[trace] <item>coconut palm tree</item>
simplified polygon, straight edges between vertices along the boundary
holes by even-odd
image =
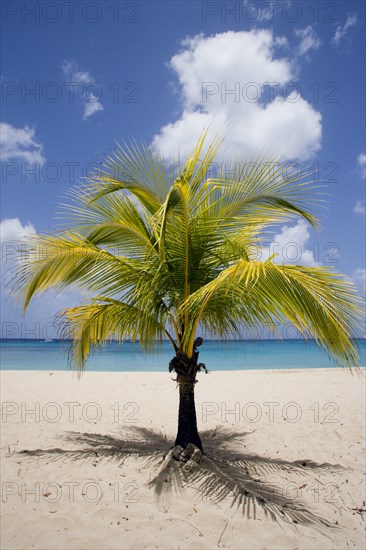
[[[51,289],[58,291],[74,284],[90,295],[90,303],[66,309],[59,314],[64,323],[64,335],[72,339],[70,361],[77,370],[83,370],[90,351],[110,339],[122,341],[127,338],[138,340],[145,349],[150,349],[157,340],[169,339],[175,354],[169,365],[169,372],[175,372],[180,394],[178,431],[175,443],[186,449],[189,443],[203,450],[197,427],[194,394],[197,372],[206,368],[199,360],[198,347],[204,342],[199,334],[209,332],[222,336],[250,327],[267,325],[274,327],[285,320],[289,321],[304,335],[313,337],[341,366],[356,366],[358,355],[351,338],[360,314],[357,295],[351,283],[330,268],[284,265],[271,256],[266,259],[258,258],[258,251],[274,224],[300,216],[315,227],[319,224],[312,210],[319,199],[313,199],[317,186],[279,163],[260,157],[249,163],[236,163],[212,177],[212,166],[223,140],[217,137],[206,147],[206,131],[182,168],[176,163],[167,164],[157,152],[134,142],[117,147],[104,160],[99,171],[73,193],[73,202],[65,208],[72,225],[53,234],[37,236],[17,274],[16,291],[26,309],[34,294]]]

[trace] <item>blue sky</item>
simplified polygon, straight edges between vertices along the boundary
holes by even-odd
[[[282,248],[288,242],[297,242],[302,251],[301,263],[332,265],[354,279],[361,292],[365,292],[365,190],[366,152],[364,127],[365,111],[365,4],[361,1],[329,2],[247,2],[117,2],[7,2],[2,1],[1,123],[2,150],[1,215],[3,269],[11,264],[14,248],[10,243],[27,233],[50,231],[55,223],[55,212],[66,191],[114,142],[135,137],[158,146],[169,154],[173,145],[184,153],[190,149],[205,124],[223,126],[231,130],[227,140],[228,151],[246,156],[268,146],[286,159],[320,168],[320,176],[328,185],[328,207],[319,212],[324,227],[317,235],[302,222],[279,228],[273,242]],[[8,294],[7,281],[3,280],[2,300],[3,316],[2,336],[22,336],[21,331],[51,321],[54,312],[78,299],[77,293],[71,292],[48,301],[37,300],[23,321]]]

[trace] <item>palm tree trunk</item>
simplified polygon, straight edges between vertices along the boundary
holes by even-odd
[[[185,449],[188,444],[191,443],[198,447],[203,453],[203,449],[200,437],[198,433],[197,426],[194,392],[195,381],[192,377],[185,375],[178,375],[177,380],[179,387],[179,395],[180,399],[179,404],[178,431],[176,438],[175,445],[179,445]]]

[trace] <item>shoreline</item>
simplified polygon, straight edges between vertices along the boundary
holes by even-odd
[[[311,368],[307,367],[293,367],[280,369],[272,368],[253,368],[243,369],[221,370],[212,370],[208,369],[208,374],[221,373],[229,374],[265,372],[270,373],[292,373],[325,371],[336,372],[345,372],[351,375],[359,373],[366,369],[366,366],[361,365],[358,369],[352,368],[352,370],[347,367],[315,367]],[[154,374],[156,375],[169,374],[168,369],[159,371],[151,370],[141,370],[137,371],[129,370],[123,370],[119,371],[113,370],[88,370],[87,368],[82,372],[82,376],[89,374],[113,374],[117,375],[122,374]],[[53,369],[55,370],[38,369],[30,370],[26,369],[4,368],[0,368],[0,373],[18,372],[31,374],[32,373],[62,373],[77,374],[78,371],[71,369]],[[198,376],[205,375],[207,373],[199,373]]]

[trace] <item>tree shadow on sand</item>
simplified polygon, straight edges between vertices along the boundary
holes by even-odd
[[[230,432],[217,428],[202,432],[202,437],[205,447],[205,455],[200,463],[183,463],[176,460],[168,450],[172,440],[162,433],[146,428],[135,426],[117,436],[91,433],[67,432],[63,439],[65,443],[83,445],[80,449],[53,448],[19,451],[20,454],[48,461],[68,460],[77,461],[82,460],[96,462],[104,459],[121,463],[130,458],[141,459],[146,467],[152,468],[154,473],[148,485],[153,488],[158,499],[172,492],[181,492],[186,485],[197,490],[202,496],[202,500],[217,503],[230,501],[231,506],[241,509],[242,514],[255,519],[257,507],[263,510],[265,515],[276,521],[281,520],[288,523],[311,526],[323,532],[325,528],[335,528],[336,525],[317,515],[298,499],[289,498],[283,488],[297,477],[308,477],[313,479],[314,475],[319,475],[339,472],[341,466],[324,463],[320,464],[307,460],[290,462],[279,459],[268,458],[243,452],[243,438],[249,433],[237,432]],[[273,474],[277,474],[283,483],[272,484],[266,480]]]

